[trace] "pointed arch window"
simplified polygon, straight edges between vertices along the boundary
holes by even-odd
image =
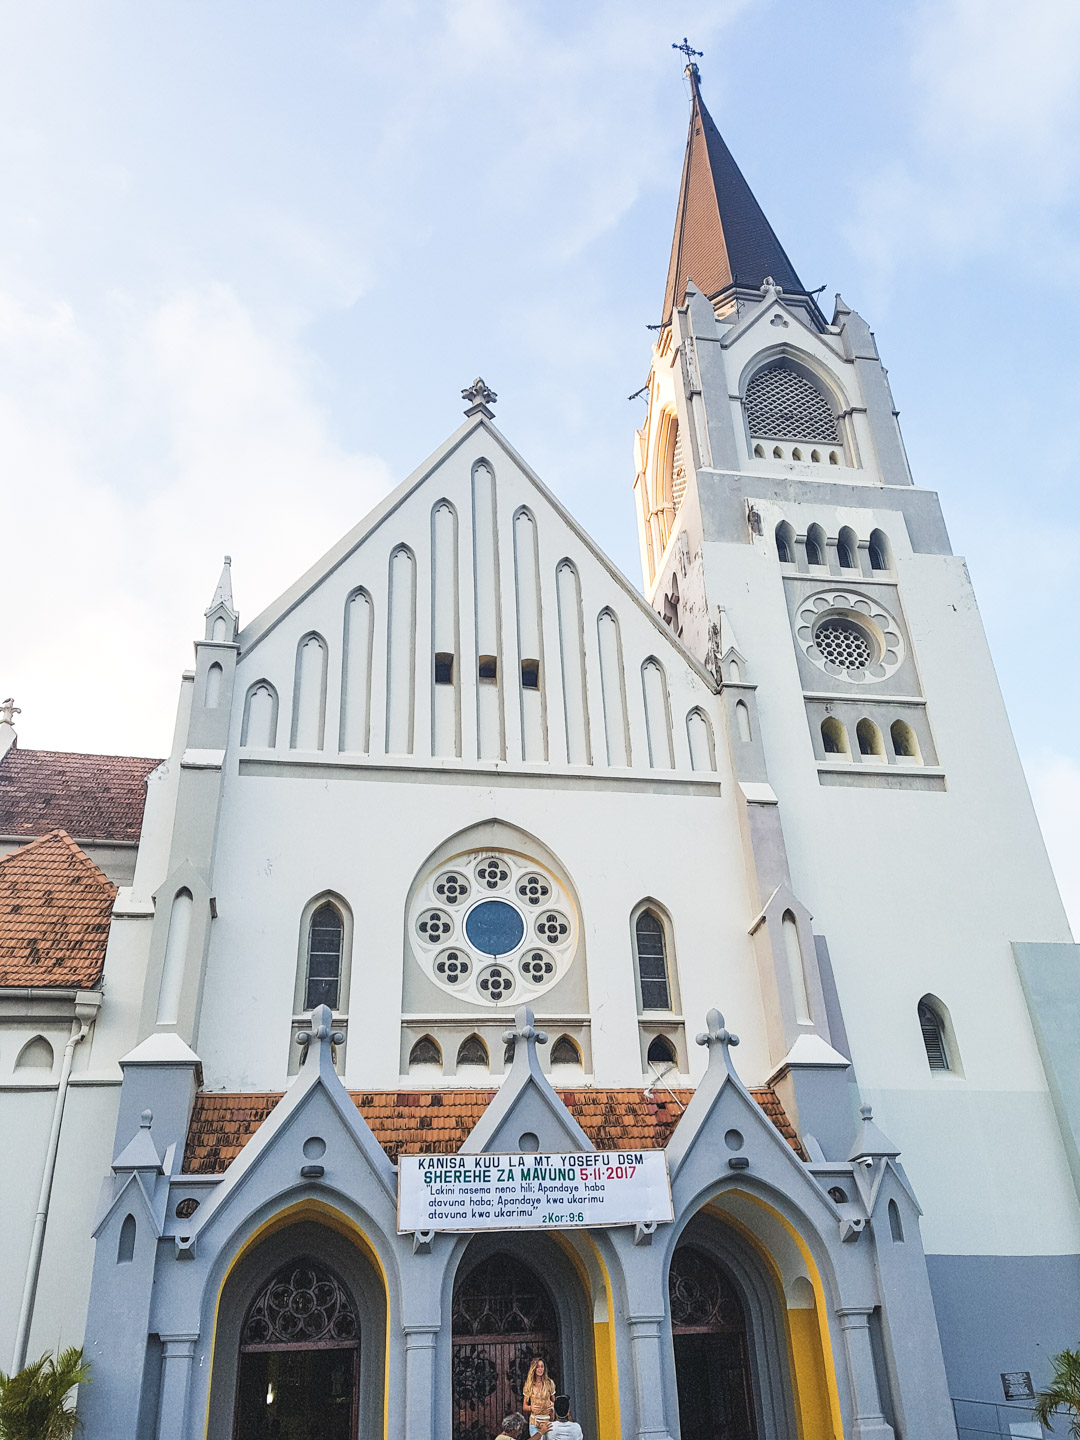
[[[580,1071],[582,1067],[582,1056],[577,1044],[569,1035],[561,1035],[552,1047],[550,1064],[553,1070],[559,1069],[564,1070],[572,1068]]]
[[[888,539],[884,532],[879,529],[875,529],[871,533],[868,550],[871,568],[874,571],[887,571],[892,570],[891,551]]]
[[[436,1040],[430,1035],[424,1035],[414,1043],[410,1051],[408,1063],[409,1071],[435,1069],[441,1072],[442,1066],[442,1051]]]
[[[918,1015],[924,1047],[930,1069],[935,1072],[949,1072],[952,1068],[946,1036],[946,1029],[943,1017],[936,1007],[925,997],[918,1005]]]
[[[670,1039],[663,1035],[656,1035],[649,1044],[646,1058],[650,1067],[669,1068],[678,1064],[675,1048]]]
[[[27,1042],[19,1053],[15,1066],[16,1071],[31,1069],[51,1071],[54,1064],[54,1051],[49,1042],[42,1036],[38,1035]]]
[[[903,1243],[905,1239],[901,1215],[895,1199],[890,1199],[887,1208],[891,1237],[894,1243]]]
[[[118,1244],[117,1259],[117,1264],[129,1263],[133,1260],[137,1230],[137,1224],[134,1216],[129,1213],[126,1217],[121,1227]]]
[[[782,521],[777,524],[775,531],[775,541],[778,558],[781,563],[788,564],[795,564],[794,531],[789,522]]]
[[[850,747],[846,728],[842,722],[834,716],[829,716],[821,723],[821,733],[823,750],[826,754],[850,757]]]
[[[668,963],[668,951],[666,929],[660,917],[651,909],[646,908],[637,915],[634,925],[635,946],[641,1005],[643,1010],[671,1010],[671,990]]]
[[[487,1048],[482,1039],[474,1033],[462,1041],[458,1049],[456,1062],[458,1069],[481,1068],[487,1070],[489,1066],[489,1057]]]
[[[858,569],[857,552],[857,539],[854,533],[850,528],[845,526],[840,530],[837,547],[839,565],[843,569]]]
[[[826,564],[826,539],[825,532],[819,524],[812,524],[808,530],[806,538],[806,554],[807,564],[811,566],[822,566]]]
[[[309,922],[307,956],[307,975],[304,1008],[308,1011],[320,1005],[328,1005],[334,1011],[339,1008],[344,931],[342,916],[335,906],[324,902],[314,911]]]

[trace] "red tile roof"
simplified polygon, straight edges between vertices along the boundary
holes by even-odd
[[[0,761],[0,837],[33,837],[61,828],[84,842],[99,840],[138,842],[146,795],[146,776],[162,762],[155,759],[19,749],[16,744]]]
[[[91,989],[101,977],[116,888],[64,830],[57,830],[0,858],[0,986]]]
[[[496,1092],[475,1090],[444,1090],[440,1091],[349,1091],[351,1098],[392,1161],[401,1153],[455,1153],[482,1115]],[[598,1149],[659,1148],[665,1146],[682,1112],[672,1099],[648,1098],[642,1089],[581,1089],[557,1092]],[[203,1092],[197,1095],[188,1134],[183,1169],[189,1173],[217,1174],[225,1170],[282,1097],[279,1093],[236,1094]],[[801,1144],[774,1091],[761,1087],[750,1092],[793,1150],[803,1157]],[[678,1102],[685,1107],[694,1091],[686,1089],[673,1092]]]

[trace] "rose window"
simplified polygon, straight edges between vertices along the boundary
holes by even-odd
[[[443,862],[415,892],[409,919],[410,948],[416,961],[439,988],[470,1004],[509,1005],[524,982],[532,998],[557,983],[575,958],[579,936],[575,905],[562,882],[537,862],[509,852],[474,851]]]

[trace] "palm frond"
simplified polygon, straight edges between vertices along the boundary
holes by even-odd
[[[72,1440],[80,1423],[69,1397],[76,1386],[90,1380],[90,1368],[79,1347],[70,1347],[54,1358],[47,1353],[12,1375],[0,1374],[0,1437],[4,1440]]]
[[[1080,1350],[1065,1349],[1051,1358],[1052,1376],[1051,1382],[1037,1394],[1033,1408],[1035,1417],[1040,1424],[1053,1431],[1052,1417],[1056,1415],[1069,1417],[1068,1433],[1072,1440],[1080,1440]]]

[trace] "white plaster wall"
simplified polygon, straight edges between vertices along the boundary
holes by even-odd
[[[102,1183],[111,1163],[121,1076],[118,1060],[138,1042],[138,1023],[150,922],[149,918],[117,918],[111,929],[102,985],[103,1002],[88,1037],[76,1049],[62,1127],[28,1353],[31,1359],[47,1350],[81,1343],[94,1251],[92,1235]],[[0,1312],[0,1368],[7,1368],[11,1359],[64,1047],[72,1031],[68,1021],[42,1023],[29,1014],[7,1020],[0,1029],[0,1129],[6,1157],[0,1165],[0,1229],[4,1235]],[[24,1041],[43,1033],[55,1050],[53,1072],[11,1071]]]
[[[700,794],[627,793],[614,783],[586,778],[571,789],[484,784],[476,775],[466,784],[431,771],[398,779],[356,771],[319,778],[229,776],[226,784],[215,887],[218,899],[197,1048],[211,1089],[272,1089],[284,1087],[303,907],[313,895],[330,888],[349,901],[355,920],[346,1081],[352,1086],[391,1087],[398,1081],[405,897],[433,848],[466,825],[497,817],[534,835],[561,860],[578,891],[587,957],[596,1084],[641,1084],[629,915],[635,904],[648,895],[662,901],[672,916],[683,1005],[690,1037],[702,1029],[706,1009],[718,1003],[742,1016],[746,1072],[760,1078],[767,1064],[757,976],[746,932],[750,918],[733,801],[706,785]],[[462,1009],[480,1020],[497,1012],[476,1006]],[[697,1074],[705,1055],[691,1046]]]
[[[735,1009],[743,1016],[745,1073],[760,1080],[767,1066],[758,982],[747,931],[751,917],[721,711],[708,679],[492,431],[467,429],[337,550],[335,562],[315,569],[292,593],[291,605],[275,607],[243,632],[213,884],[217,902],[197,1045],[210,1089],[269,1089],[284,1086],[303,908],[312,896],[329,889],[346,898],[355,919],[347,1076],[350,1085],[392,1086],[398,1079],[405,899],[419,869],[433,849],[465,826],[496,817],[535,835],[563,863],[580,897],[589,971],[595,1080],[603,1085],[642,1083],[629,915],[641,898],[655,896],[671,914],[683,1007],[695,1070],[702,1068],[692,1042],[712,1004]],[[494,469],[497,500],[506,759],[477,761],[471,474],[481,457]],[[462,757],[431,759],[430,522],[432,506],[446,496],[458,510]],[[524,504],[536,516],[550,761],[521,762],[512,516]],[[415,745],[413,756],[385,756],[386,596],[389,557],[403,543],[417,556]],[[347,596],[359,585],[372,594],[375,612],[370,756],[337,753],[343,612]],[[575,564],[580,581],[591,764],[566,763],[555,571],[565,556]],[[296,646],[312,630],[325,637],[329,650],[326,745],[322,752],[289,751],[288,742]],[[631,766],[607,765],[596,619],[606,606],[617,615],[621,632],[632,755]],[[664,668],[670,700],[674,769],[650,770],[640,666],[652,654]],[[266,677],[280,694],[279,740],[273,753],[241,748],[243,698],[254,681]],[[692,772],[684,717],[696,705],[710,717],[716,743],[718,772]]]
[[[707,544],[704,551],[711,599],[728,607],[755,684],[770,778],[779,798],[796,891],[814,914],[815,928],[827,936],[859,1081],[881,1106],[876,1118],[904,1149],[909,1172],[924,1205],[927,1249],[960,1253],[1058,1253],[1075,1250],[1080,1240],[1076,1205],[1009,946],[1013,939],[1067,941],[1068,929],[1024,781],[964,563],[953,557],[912,554],[900,514],[881,503],[861,511],[815,505],[809,484],[805,502],[761,506],[766,536],[754,545]],[[780,571],[770,536],[782,516],[802,532],[815,519],[832,535],[846,522],[864,539],[876,525],[887,533],[893,548],[903,604],[948,790],[943,793],[819,786]],[[934,1075],[927,1066],[916,1013],[917,1001],[928,991],[940,997],[950,1011],[966,1078]],[[1031,1225],[1031,1193],[1015,1181],[1019,1172],[1038,1175],[1039,1224]],[[1036,1169],[1029,1172],[1011,1156],[1023,1154]]]

